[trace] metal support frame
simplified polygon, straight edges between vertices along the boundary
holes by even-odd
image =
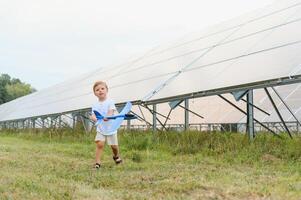
[[[127,120],[127,131],[130,131],[131,127],[131,120]]]
[[[187,111],[197,116],[202,119],[204,119],[204,117],[193,111],[188,108],[184,107],[186,106],[179,105],[178,106],[186,111]]]
[[[250,142],[251,141],[253,140],[255,136],[254,125],[254,115],[253,98],[253,90],[249,90],[247,94],[247,131],[249,138]]]
[[[34,130],[36,127],[36,118],[33,118],[32,121],[32,125]]]
[[[297,117],[295,115],[292,111],[290,107],[289,107],[285,101],[274,87],[271,87],[272,89],[281,101],[283,103],[287,109],[291,114],[298,124],[301,126],[301,124]]]
[[[52,119],[54,119],[51,115],[50,118],[50,128],[53,128],[54,124],[53,123],[54,120]]]
[[[187,123],[185,122],[184,121],[184,127],[186,131],[189,125],[189,112],[203,119],[204,117],[193,111],[189,109],[189,100],[190,99],[185,99],[184,106],[181,105],[181,104],[183,101],[184,100],[179,100],[179,102],[175,105],[173,105],[169,111],[165,121],[163,124],[162,130],[165,127],[167,122],[170,118],[169,118],[173,110],[177,107],[179,107],[185,110],[185,119],[186,121],[186,114],[188,118],[187,121],[188,126],[185,125]],[[188,106],[186,106],[185,107],[186,103],[188,104]],[[187,103],[186,101],[187,101],[188,101]]]
[[[181,99],[190,98],[194,98],[224,94],[234,92],[245,90],[254,89],[252,90],[268,87],[286,85],[297,83],[301,83],[301,75],[297,75],[295,76],[285,77],[263,81],[235,86],[228,87],[211,90],[196,92],[180,95],[154,100],[150,100],[146,102],[141,101],[141,103],[147,104],[150,105],[160,103],[168,102]]]
[[[154,112],[158,115],[164,118],[171,119],[169,117],[162,114],[150,108],[146,105],[140,104],[142,106],[148,110],[152,113]]]
[[[142,117],[136,113],[132,111],[129,112],[133,114],[136,116],[137,116],[138,120],[144,121],[145,122],[147,127],[153,126],[151,125],[153,124],[149,122],[143,117]]]
[[[152,127],[153,132],[156,132],[157,130],[157,115],[156,117],[157,113],[157,105],[155,104],[153,104],[153,112],[149,111],[152,113],[153,117],[152,121],[153,123],[153,129]]]
[[[246,84],[238,86],[234,86],[205,91],[203,91],[174,96],[155,100],[151,100],[146,102],[140,101],[134,101],[133,104],[143,104],[144,106],[167,102],[175,100],[190,98],[195,98],[200,97],[217,95],[222,98],[220,94],[244,90],[256,89],[277,86],[282,85],[286,85],[296,83],[301,83],[301,75],[296,75],[294,76],[286,77],[274,79],[253,83]],[[24,120],[24,128],[31,127],[35,128],[38,122],[40,117],[42,124],[42,128],[45,128],[45,122],[50,115],[44,115],[42,116],[36,116],[36,120],[30,121],[25,121],[31,118],[25,119],[19,119],[1,122],[1,127],[8,128],[20,128],[21,126],[22,120]],[[254,119],[256,121],[265,128],[270,131],[275,135],[281,137],[268,127]],[[81,110],[67,111],[69,112],[59,113],[62,115],[69,113],[85,110],[87,109],[79,109]],[[292,114],[293,114],[289,108],[285,103],[282,98],[283,103],[285,104]],[[152,113],[154,118],[155,114],[162,115],[157,113]],[[239,110],[245,114],[247,114],[243,110]],[[280,99],[280,95],[275,92]],[[301,127],[301,124],[298,120],[298,123]],[[170,117],[163,116],[162,117],[168,118]],[[156,124],[157,120],[157,116],[155,122]],[[165,123],[161,125],[166,125]],[[254,106],[253,104],[254,108],[257,108]]]
[[[271,114],[264,110],[260,108],[252,103],[249,104],[254,107],[256,109],[269,116],[271,115]],[[247,104],[248,104],[248,101],[244,99],[240,99]]]
[[[46,128],[45,125],[45,118],[41,118],[42,122],[42,128]]]
[[[189,108],[189,99],[185,99],[184,102],[185,111],[184,112],[184,127],[185,131],[189,130],[189,110],[188,112]]]
[[[88,113],[78,113],[78,115],[79,115],[85,131],[87,133],[91,132],[90,131],[88,127],[89,127],[89,123],[92,121],[85,115]]]
[[[76,114],[74,113],[72,113],[72,129],[75,129],[76,123]]]
[[[151,123],[147,122],[147,121],[141,108],[139,104],[138,103],[138,107],[140,112],[142,116],[141,118],[139,115],[140,119],[141,119],[145,122],[147,126]],[[131,112],[133,113],[132,110]]]
[[[39,126],[41,127],[39,128],[43,128],[43,126],[42,122],[38,121],[43,119],[39,118],[38,118],[35,120],[35,124]]]
[[[62,116],[60,114],[59,119],[59,125],[58,123],[59,128],[62,128]]]
[[[74,120],[72,112],[71,114],[72,116],[71,117],[67,115],[69,114],[65,113],[60,116],[64,116],[70,119],[71,121],[72,119],[72,123],[70,124],[69,122],[69,124],[65,122],[62,120],[61,122],[65,125],[71,127],[69,128],[73,128],[73,118]]]
[[[218,95],[218,96],[228,103],[234,107],[238,110],[246,115],[247,115],[247,112],[246,112],[240,108],[236,105],[234,104],[226,98],[221,95]],[[254,117],[254,121],[256,122],[266,129],[272,133],[277,137],[281,138],[281,136],[280,136],[275,132],[271,129],[256,119]]]
[[[276,105],[267,88],[264,88],[265,91],[267,95],[275,110],[279,118],[284,126],[285,129],[290,137],[291,139],[292,137],[291,133],[290,131],[286,125],[286,124],[283,118]]]
[[[170,116],[173,109],[170,109],[166,119],[165,120],[162,128],[163,130],[163,127],[166,127],[167,122]]]
[[[161,121],[161,120],[158,119],[157,114],[159,115],[159,113],[157,111],[157,104],[153,104],[153,109],[150,109],[147,105],[145,108],[149,110],[149,111],[153,116],[153,130],[157,130],[157,122],[159,122],[162,127],[162,129],[168,130],[167,129]],[[160,114],[160,116],[166,117],[164,115]],[[154,116],[156,119],[157,120],[154,120]]]

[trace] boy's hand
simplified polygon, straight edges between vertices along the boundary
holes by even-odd
[[[112,116],[114,114],[114,110],[109,110],[107,114],[107,116]],[[110,119],[105,118],[102,120],[107,121]]]
[[[93,114],[88,117],[93,121],[96,122],[97,120],[96,116]]]

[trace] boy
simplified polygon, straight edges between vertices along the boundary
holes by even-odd
[[[121,164],[122,160],[119,155],[117,132],[116,130],[114,133],[110,133],[110,135],[105,135],[109,133],[105,133],[102,131],[107,129],[100,127],[103,126],[109,125],[109,120],[105,118],[104,119],[104,123],[101,123],[103,124],[97,126],[97,133],[95,139],[96,146],[95,165],[94,167],[97,169],[100,168],[101,164],[100,158],[104,149],[105,141],[107,141],[107,144],[111,146],[113,154],[113,158],[116,164]],[[90,118],[96,123],[97,119],[93,112],[93,110],[98,111],[101,115],[106,116],[112,116],[116,110],[116,108],[114,102],[108,98],[107,99],[108,88],[106,83],[102,81],[97,81],[93,86],[93,91],[95,95],[98,99],[98,102],[92,106],[92,114]]]

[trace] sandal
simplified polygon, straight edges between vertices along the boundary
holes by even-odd
[[[113,160],[114,160],[116,164],[118,164],[122,163],[122,159],[118,156],[114,157],[116,156],[113,156]]]
[[[95,169],[99,169],[101,166],[101,164],[99,163],[95,163],[94,167]]]

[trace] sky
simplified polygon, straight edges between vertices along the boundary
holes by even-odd
[[[8,73],[11,77],[18,78],[39,90],[46,88],[69,79],[102,67],[123,63],[128,59],[147,51],[158,45],[163,44],[215,24],[238,16],[248,12],[265,6],[273,2],[273,0],[229,0],[225,1],[215,0],[106,0],[0,0],[0,73]]]

